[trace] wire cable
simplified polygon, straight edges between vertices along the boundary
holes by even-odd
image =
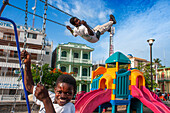
[[[66,25],[60,23],[53,20],[47,18],[46,20],[47,20],[56,24],[66,27]],[[12,7],[13,7],[22,11],[26,12],[27,11],[23,9],[13,5],[9,3],[7,4]],[[35,14],[33,14],[33,13],[28,11],[27,13],[32,14],[30,15],[34,15],[38,17],[43,19],[43,17],[39,15]]]
[[[69,16],[74,17],[74,16],[58,8],[48,3],[46,4],[49,5],[49,6],[62,12],[63,13],[64,13]],[[40,1],[44,3],[46,2],[42,0],[38,0]]]
[[[61,12],[66,14],[67,15],[71,17],[76,17],[72,15],[56,7],[48,3],[46,4],[49,5],[51,7],[56,9],[57,10],[61,11]],[[88,26],[94,31],[94,30],[89,24]],[[42,0],[38,0],[40,1],[44,3],[46,3]]]

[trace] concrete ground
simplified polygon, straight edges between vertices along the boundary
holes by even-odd
[[[9,112],[11,108],[11,106],[9,107],[8,108],[9,102],[4,105],[5,104],[1,105],[2,104],[0,101],[0,106],[1,110],[0,108],[0,113],[9,113]],[[18,109],[18,107],[15,111],[15,113],[28,113],[28,111],[22,110],[25,109],[27,109],[25,104],[25,108],[23,108],[24,107],[23,104],[22,102],[20,108],[21,106],[23,109],[19,108],[21,109]],[[122,106],[118,106],[117,111],[118,109],[117,113],[126,113],[126,106],[124,105],[120,105]],[[144,106],[143,109],[143,113],[153,113],[150,109]],[[30,112],[32,113],[38,113],[39,107],[37,106],[33,107],[37,110],[35,111]],[[170,101],[164,101],[163,103],[170,107]],[[109,108],[108,109],[106,112],[101,112],[104,113],[111,113],[112,110],[111,107]],[[97,112],[92,112],[95,113],[99,113]],[[6,110],[2,110],[5,109],[6,108]],[[21,110],[23,111],[20,111]]]
[[[126,106],[118,106],[117,110],[119,110],[115,113],[126,113]],[[143,113],[153,113],[149,108],[145,107],[143,107]],[[112,109],[111,108],[107,108],[109,109],[105,112],[101,112],[104,113],[111,113]],[[95,113],[99,113],[97,112],[92,112]]]

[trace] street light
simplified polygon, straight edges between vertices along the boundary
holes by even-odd
[[[148,39],[147,42],[149,43],[150,49],[150,56],[151,68],[151,92],[153,88],[153,81],[152,68],[152,48],[153,42],[156,40],[154,39]]]

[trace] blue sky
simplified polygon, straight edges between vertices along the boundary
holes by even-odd
[[[131,54],[135,57],[137,57],[149,60],[150,58],[149,43],[148,45],[147,41],[150,37],[155,39],[153,46],[153,59],[158,58],[162,60],[162,64],[170,68],[170,44],[169,46],[170,40],[170,0],[94,0],[96,1],[88,0],[48,0],[50,4],[51,4],[67,12],[72,15],[84,20],[92,27],[103,24],[109,20],[109,15],[111,14],[115,15],[117,22],[114,26],[116,30],[114,37],[114,52],[119,51],[125,54]],[[60,43],[65,43],[72,42],[86,44],[86,45],[95,49],[93,53],[93,62],[100,60],[108,59],[109,54],[109,33],[107,32],[101,36],[100,40],[96,43],[90,43],[80,37],[73,37],[68,31],[65,27],[55,24],[51,22],[47,21],[46,32],[48,40],[53,41],[53,49]],[[7,6],[1,16],[9,18],[15,21],[17,25],[24,25],[25,13],[21,11],[10,6]],[[69,25],[70,16],[67,15],[55,9],[48,7],[47,14],[47,18],[54,20],[63,24]],[[9,0],[10,3],[17,6],[21,8],[25,8],[25,0]],[[44,11],[44,4],[37,0],[37,9],[36,14],[43,16]],[[36,17],[34,26],[41,29],[43,21],[40,18]],[[32,8],[35,0],[29,0],[28,11],[33,12]],[[32,22],[33,16],[28,14],[28,26],[32,27]],[[0,6],[3,4],[0,2]]]

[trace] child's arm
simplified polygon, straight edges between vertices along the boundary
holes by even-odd
[[[66,27],[72,34],[72,36],[74,32],[71,27],[67,25]],[[77,36],[76,34],[75,37]]]
[[[46,113],[55,113],[55,112],[50,96],[49,98],[48,90],[42,85],[38,83],[36,89],[35,94],[36,98],[43,102],[45,109]]]
[[[25,50],[24,49],[21,53],[21,59],[25,58],[24,59],[25,68],[24,77],[24,83],[27,91],[31,93],[33,93],[34,82],[33,81],[31,70],[31,55]]]
[[[93,32],[84,20],[82,20],[81,23],[82,24],[88,29],[88,34],[92,36],[95,34]]]

